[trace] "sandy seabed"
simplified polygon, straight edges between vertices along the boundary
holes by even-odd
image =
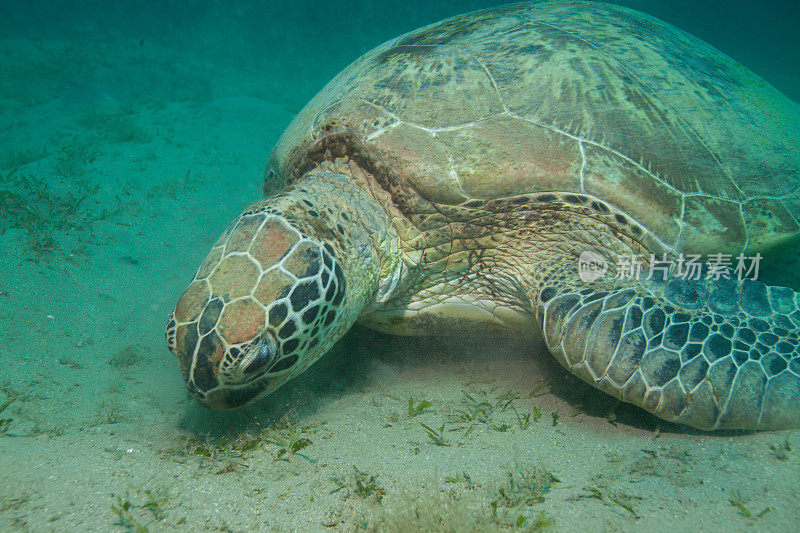
[[[795,531],[800,523],[800,431],[708,434],[665,423],[633,407],[622,405],[567,375],[537,343],[527,341],[396,338],[357,328],[309,371],[258,405],[232,413],[209,412],[187,398],[177,364],[164,347],[163,330],[169,312],[207,250],[242,207],[258,198],[266,155],[294,113],[258,94],[258,73],[234,70],[145,42],[0,41],[3,75],[0,85],[0,203],[6,211],[0,218],[0,403],[13,400],[0,415],[0,435],[0,531],[216,530],[341,531],[377,530],[486,531],[512,528],[559,531],[754,530]]]

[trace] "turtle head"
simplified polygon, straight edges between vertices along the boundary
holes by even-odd
[[[232,409],[246,405],[271,392],[302,371],[329,349],[352,325],[360,309],[348,304],[348,279],[330,240],[300,229],[305,227],[264,204],[257,204],[237,219],[216,243],[178,302],[167,327],[167,344],[177,357],[189,390],[202,404],[215,409]]]

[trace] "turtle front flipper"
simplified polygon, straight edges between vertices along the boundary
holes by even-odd
[[[727,429],[783,429],[800,427],[800,348],[797,341],[800,328],[799,294],[788,288],[767,286],[760,282],[747,279],[739,281],[732,271],[717,272],[719,279],[693,279],[677,275],[672,268],[670,273],[656,272],[650,281],[644,281],[650,273],[644,272],[638,281],[615,281],[615,287],[578,284],[568,287],[543,286],[535,308],[549,349],[562,365],[581,379],[622,400],[640,406],[664,419],[706,430]]]

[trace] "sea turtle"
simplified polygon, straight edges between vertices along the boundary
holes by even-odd
[[[265,199],[249,207],[216,242],[171,315],[166,335],[191,391],[202,404],[219,410],[243,406],[272,391],[309,367],[358,321],[379,330],[404,334],[543,334],[548,349],[566,369],[597,388],[667,419],[706,430],[726,428],[771,429],[800,427],[800,294],[739,276],[744,261],[790,245],[800,230],[800,151],[800,107],[750,71],[702,41],[652,17],[622,7],[591,2],[561,1],[516,4],[459,16],[410,32],[367,53],[338,75],[299,113],[273,150],[265,175]],[[626,259],[642,268],[640,276],[627,275]],[[700,276],[686,266],[701,265]]]

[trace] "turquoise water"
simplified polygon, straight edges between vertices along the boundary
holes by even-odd
[[[536,341],[522,339],[398,338],[357,327],[310,370],[256,405],[235,412],[210,412],[187,395],[178,364],[165,347],[163,330],[170,312],[211,245],[245,206],[260,198],[265,164],[273,144],[305,103],[346,65],[381,42],[444,17],[500,3],[476,2],[308,2],[263,4],[199,1],[184,3],[36,2],[0,8],[0,391],[0,529],[14,531],[232,530],[491,530],[542,525],[554,530],[766,529],[792,532],[799,523],[798,431],[710,434],[663,422],[633,406],[621,405],[565,373]],[[800,101],[800,39],[795,28],[798,13],[779,2],[751,3],[625,2],[692,32],[754,70],[795,101]],[[792,285],[794,268],[773,274]]]

